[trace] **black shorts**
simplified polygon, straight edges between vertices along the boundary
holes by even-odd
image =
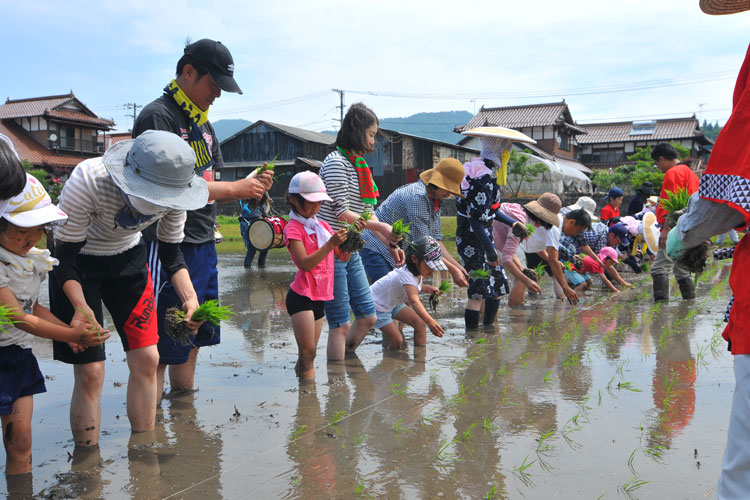
[[[536,253],[525,253],[526,258],[526,262],[527,268],[534,270],[540,264],[544,264],[544,268],[546,272],[549,276],[553,276],[551,268],[548,262],[543,259]]]
[[[81,284],[87,304],[92,309],[99,324],[103,323],[102,302],[111,315],[125,352],[135,349],[158,344],[158,334],[154,294],[150,274],[147,267],[145,249],[140,244],[119,254],[110,256],[78,255],[77,263],[84,277]],[[84,364],[99,361],[103,361],[106,357],[104,345],[92,346],[77,354],[65,342],[53,341],[53,349],[54,359],[70,364]],[[75,311],[53,273],[49,274],[49,285],[50,309],[53,314],[65,323],[69,323]]]
[[[0,378],[0,415],[11,415],[15,401],[23,397],[46,392],[44,378],[39,368],[37,360],[33,354],[31,348],[23,348],[17,345],[0,347],[0,373],[4,374]]]
[[[286,308],[289,315],[291,316],[299,312],[306,311],[312,311],[315,320],[321,319],[325,316],[324,307],[324,301],[316,301],[297,293],[290,288],[286,297]]]

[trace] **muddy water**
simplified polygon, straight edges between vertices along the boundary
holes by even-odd
[[[341,364],[325,365],[325,329],[319,346],[316,382],[299,384],[292,375],[297,351],[283,300],[294,269],[278,255],[265,270],[243,270],[241,255],[221,259],[221,299],[239,313],[222,328],[222,345],[200,351],[197,375],[199,392],[167,397],[161,403],[155,435],[130,435],[125,409],[127,373],[123,352],[115,340],[108,343],[107,377],[104,388],[101,448],[83,455],[74,452],[68,428],[69,397],[73,374],[67,366],[52,361],[49,345],[41,342],[34,347],[47,380],[48,393],[35,397],[32,483],[0,485],[0,490],[31,491],[38,498],[343,498],[421,499],[426,498],[700,498],[713,495],[725,440],[732,386],[731,359],[718,335],[727,298],[727,266],[715,266],[703,276],[695,301],[672,300],[661,306],[653,306],[648,276],[642,286],[613,297],[602,290],[588,294],[576,309],[551,299],[549,281],[543,297],[532,299],[525,310],[503,311],[496,326],[467,335],[463,328],[461,290],[442,298],[437,316],[447,332],[443,339],[430,338],[426,348],[384,352],[376,335],[369,336],[354,357]]]

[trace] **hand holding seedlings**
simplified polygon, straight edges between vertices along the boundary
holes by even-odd
[[[398,219],[393,223],[392,228],[392,237],[397,240],[401,240],[402,239],[410,236],[410,223],[404,223],[402,219]],[[398,245],[395,243],[390,243],[391,248],[394,248]]]
[[[245,177],[247,179],[251,179],[256,177],[262,173],[267,172],[265,171],[270,171],[272,176],[275,166],[274,162],[278,156],[278,154],[273,157],[270,163],[266,162],[260,167],[258,167]]]
[[[469,273],[469,276],[473,279],[485,279],[489,278],[490,274],[490,272],[483,270],[474,270]]]
[[[364,248],[364,241],[361,236],[361,232],[365,227],[367,222],[372,218],[373,212],[369,211],[364,211],[357,220],[346,227],[347,233],[347,239],[339,247],[340,251],[347,253],[351,253]]]
[[[229,306],[220,306],[217,300],[212,299],[205,302],[194,311],[189,322],[186,319],[188,312],[173,307],[167,310],[164,321],[165,331],[171,338],[182,345],[190,345],[192,341],[191,338],[195,333],[195,329],[190,328],[190,323],[196,323],[200,325],[204,322],[208,323],[211,328],[218,326],[221,321],[225,321],[232,317],[234,313]]]
[[[101,332],[105,331],[95,318],[95,314],[86,303],[85,305],[75,307],[75,311],[70,323],[71,328],[76,326],[85,325],[91,328],[94,328]],[[80,353],[84,351],[85,347],[76,343],[68,343],[74,353]]]
[[[70,326],[78,337],[78,341],[76,343],[84,348],[101,345],[111,337],[109,330],[102,330],[90,324],[80,323]]]
[[[517,237],[522,241],[527,238],[534,234],[535,229],[533,225],[529,223],[525,224],[525,225],[517,221],[512,227],[512,231],[513,235]]]
[[[435,289],[431,293],[429,299],[429,304],[433,312],[436,311],[439,301],[439,296],[448,292],[452,289],[452,283],[448,279],[443,280],[438,288],[430,287]]]

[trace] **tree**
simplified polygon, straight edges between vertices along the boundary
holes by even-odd
[[[63,183],[59,177],[52,177],[46,170],[34,167],[28,160],[24,159],[22,163],[26,171],[35,178],[40,181],[54,203],[57,203],[62,189]]]
[[[635,153],[627,157],[628,160],[635,163],[618,166],[612,173],[606,170],[596,170],[592,176],[592,183],[602,191],[606,191],[615,186],[619,187],[626,191],[634,192],[642,183],[647,181],[653,184],[655,192],[660,192],[664,176],[655,166],[651,154],[652,147],[648,146],[643,148],[638,148]],[[677,151],[679,157],[685,159],[689,157],[691,151],[678,143],[670,143]]]
[[[507,184],[512,193],[512,198],[517,198],[522,186],[525,181],[529,181],[541,174],[549,170],[545,164],[539,162],[529,165],[530,155],[533,154],[531,150],[525,148],[524,152],[519,152],[511,149],[508,165],[508,173]],[[516,180],[515,186],[511,179]]]

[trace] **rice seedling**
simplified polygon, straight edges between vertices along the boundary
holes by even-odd
[[[632,476],[627,482],[623,484],[620,488],[628,497],[632,498],[632,493],[639,488],[651,482],[644,480],[638,478],[637,476]]]
[[[496,483],[493,483],[490,488],[485,497],[486,500],[490,500],[494,499],[495,494],[496,490]]]
[[[478,269],[479,270],[474,270],[469,273],[471,279],[486,279],[490,277],[490,272],[484,270]]]
[[[439,415],[439,411],[437,407],[435,407],[420,415],[422,423],[430,424],[434,422]]]
[[[357,223],[361,220],[368,221],[373,217],[373,212],[367,209],[361,213],[359,218],[347,226],[347,240],[339,246],[340,251],[347,253],[358,251],[364,248],[364,241],[361,236],[361,232],[357,227]]]
[[[544,382],[544,383],[548,383],[551,381],[551,377],[553,373],[553,371],[552,369],[545,373],[545,374],[543,378]]]
[[[272,171],[276,168],[274,163],[278,156],[278,153],[270,162],[266,162],[263,166],[258,167],[245,177],[249,179],[255,177],[261,173],[268,170]]]
[[[534,270],[535,274],[539,277],[537,281],[541,281],[544,275],[545,271],[546,264],[542,263],[535,267]]]
[[[7,333],[6,328],[12,326],[17,323],[15,320],[11,319],[15,315],[12,308],[7,305],[3,303],[0,303],[0,333]]]
[[[410,429],[403,426],[403,418],[401,417],[395,421],[393,425],[393,429],[394,433],[398,434],[403,433],[401,432],[406,433],[410,432]]]
[[[80,308],[76,307],[75,309],[86,317],[87,321],[92,325],[96,325],[99,323],[95,319],[90,316],[86,311]],[[98,338],[101,339],[101,330],[98,326],[94,326],[97,332]],[[17,322],[11,320],[13,324]],[[5,307],[5,305],[3,304],[0,306]],[[183,320],[184,318],[184,311],[183,313]],[[189,344],[183,344],[188,346]],[[165,324],[166,326],[166,319]],[[4,330],[1,331],[5,332]]]
[[[505,365],[499,369],[496,373],[496,374],[498,377],[502,377],[509,372],[507,371],[509,370],[507,365]]]
[[[634,475],[637,474],[633,464],[635,459],[636,454],[640,448],[636,447],[631,453],[628,460],[628,466],[631,471]]]
[[[501,402],[501,407],[514,406],[519,406],[518,404],[513,402],[508,399],[507,394],[508,387],[504,387],[503,394]]]
[[[292,480],[292,485],[294,486],[298,486],[300,483],[302,478],[299,476],[295,476]]]
[[[487,417],[485,417],[482,424],[485,431],[491,431],[497,429],[497,426],[493,423],[491,419]]]
[[[673,372],[664,376],[665,395],[662,400],[663,405],[665,412],[672,409],[674,393],[673,391],[677,382],[677,375]]]
[[[439,296],[448,293],[452,288],[452,284],[450,280],[446,279],[441,282],[438,288],[438,293],[432,293],[429,298],[429,304],[432,310],[436,312],[439,301]]]
[[[354,439],[354,445],[357,446],[361,444],[363,442],[368,438],[368,435],[366,434],[363,435],[358,437]]]
[[[305,431],[307,427],[308,426],[303,424],[293,431],[291,437],[291,442],[295,442]]]
[[[448,461],[452,462],[459,461],[459,458],[453,453],[449,451],[450,446],[455,442],[455,439],[446,439],[441,445],[437,453],[436,452],[435,458],[440,461]]]
[[[550,430],[539,437],[537,446],[536,451],[539,454],[543,454],[553,450],[555,446],[549,443],[550,439],[554,436],[555,432],[554,430]]]
[[[487,340],[486,338],[480,338],[476,340],[476,344],[477,344],[481,345],[486,344]]]
[[[392,232],[394,236],[403,238],[411,236],[410,227],[410,223],[404,223],[403,219],[398,219],[393,223],[392,228]]]
[[[331,422],[327,426],[330,427],[334,426],[339,422],[345,418],[348,414],[349,413],[345,410],[340,410],[335,413],[333,417]]]
[[[633,392],[642,392],[642,390],[637,388],[632,382],[627,381],[623,382],[619,382],[616,387],[620,390],[627,390]]]
[[[486,372],[484,376],[479,380],[479,384],[482,385],[486,384],[488,381],[490,376],[490,372]]]
[[[462,404],[466,403],[466,394],[467,388],[462,383],[459,392],[450,398],[449,403],[450,406],[453,406],[457,404]]]
[[[663,454],[667,447],[658,444],[644,449],[643,451],[646,455],[652,459],[657,462],[661,462],[663,458]]]
[[[710,347],[712,354],[716,359],[721,353],[726,351],[726,342],[723,338],[721,332],[716,332],[711,338]],[[723,331],[723,322],[718,323],[721,325]]]
[[[472,432],[473,428],[476,427],[476,423],[471,423],[465,432],[462,433],[462,438],[461,438],[463,442],[467,442],[474,437],[473,433]]]
[[[529,458],[530,457],[526,456],[523,461],[520,465],[513,469],[513,474],[517,476],[525,486],[532,487],[534,482],[531,479],[531,473],[527,471],[538,460],[533,460],[529,462]]]
[[[402,388],[401,384],[396,383],[392,383],[392,393],[395,395],[405,396],[406,394],[406,389]]]
[[[192,345],[192,339],[193,331],[189,329],[185,320],[186,316],[186,312],[176,307],[167,309],[164,320],[165,332],[176,342],[182,345]],[[220,306],[218,300],[213,299],[206,301],[197,308],[192,315],[191,320],[197,322],[205,322],[209,328],[213,330],[220,325],[221,321],[225,321],[231,318],[235,314],[229,306]]]
[[[575,352],[571,352],[563,361],[563,367],[566,368],[577,366],[580,364],[580,356],[579,354]]]

